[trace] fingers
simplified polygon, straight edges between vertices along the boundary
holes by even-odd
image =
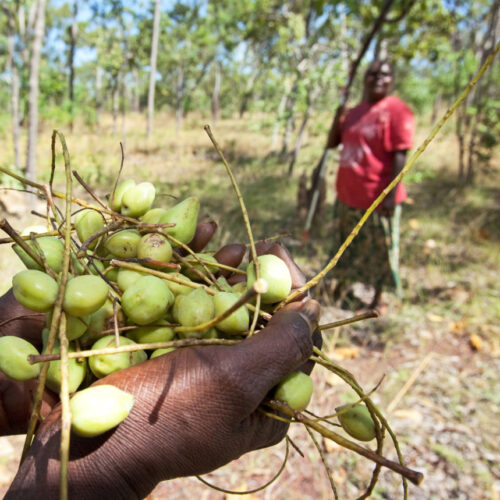
[[[0,298],[0,336],[12,335],[23,338],[31,343],[37,348],[41,348],[41,333],[44,322],[44,315],[23,307],[15,298],[11,289]]]
[[[225,352],[224,363],[224,368],[229,377],[241,386],[250,408],[256,408],[270,390],[287,375],[306,362],[312,352],[312,334],[316,329],[318,323],[320,308],[319,304],[314,300],[310,300],[306,303],[294,303],[287,306],[274,315],[266,328],[238,345],[233,346]]]
[[[235,268],[239,266],[242,261],[246,251],[245,245],[241,244],[229,244],[224,246],[214,254],[214,258],[220,263]],[[222,270],[222,269],[218,272],[218,276],[222,276],[227,278],[231,274],[231,270]]]
[[[199,252],[203,250],[210,241],[214,234],[217,229],[217,224],[213,221],[208,222],[202,222],[198,223],[193,240],[189,243],[189,247],[195,252]]]

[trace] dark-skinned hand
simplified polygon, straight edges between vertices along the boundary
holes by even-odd
[[[316,329],[320,307],[314,300],[290,304],[274,315],[265,328],[257,334],[234,346],[210,346],[183,348],[105,377],[93,385],[112,384],[134,395],[135,403],[129,416],[116,428],[96,438],[83,438],[72,434],[68,475],[69,497],[88,499],[144,498],[161,480],[209,472],[250,451],[277,444],[285,435],[289,426],[262,414],[258,408],[274,386],[288,374],[304,364],[312,353],[312,334]],[[5,499],[58,498],[59,488],[60,405],[57,405],[40,426],[28,455],[19,470]]]

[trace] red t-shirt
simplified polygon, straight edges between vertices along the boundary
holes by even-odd
[[[339,199],[346,204],[354,208],[367,209],[393,178],[392,167],[394,152],[400,150],[408,150],[413,146],[414,124],[414,117],[408,106],[395,96],[389,96],[375,103],[362,102],[348,111],[341,125],[341,141],[342,145],[336,186]],[[401,203],[407,196],[403,183],[399,183],[396,193],[395,203]]]

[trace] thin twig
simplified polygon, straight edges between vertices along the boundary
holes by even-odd
[[[379,314],[376,310],[372,310],[361,314],[353,316],[353,317],[340,320],[331,323],[320,325],[319,324],[318,329],[322,331],[335,328],[349,324],[351,324],[363,320],[371,318],[375,318],[379,316]]]

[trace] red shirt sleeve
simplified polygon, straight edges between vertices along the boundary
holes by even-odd
[[[385,137],[385,149],[390,152],[401,150],[410,150],[413,146],[413,141],[415,126],[413,113],[407,105],[399,99],[397,97],[391,96],[389,104],[390,118]]]

